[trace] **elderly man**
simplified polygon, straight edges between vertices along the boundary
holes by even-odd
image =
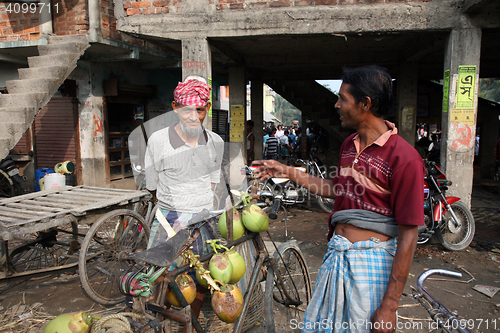
[[[185,228],[200,230],[200,235],[193,244],[195,254],[203,254],[211,251],[205,240],[215,238],[214,220],[200,222],[193,224],[189,224],[191,217],[205,209],[211,209],[213,205],[213,191],[215,184],[219,183],[221,162],[223,157],[224,143],[220,136],[203,128],[202,124],[211,105],[209,100],[211,89],[201,77],[188,77],[184,82],[180,82],[174,91],[173,111],[179,116],[179,122],[157,131],[152,134],[148,141],[145,158],[146,178],[147,189],[158,198],[158,207],[176,233]],[[152,225],[148,248],[153,247],[168,239],[167,232],[156,218]],[[199,287],[196,301],[192,305],[193,311],[198,314],[205,292]]]
[[[424,223],[422,187],[425,169],[422,159],[415,149],[399,136],[394,125],[383,118],[390,106],[392,87],[391,77],[385,69],[376,66],[344,70],[338,101],[335,106],[340,116],[341,126],[358,131],[345,140],[341,147],[338,174],[332,179],[323,179],[306,174],[272,160],[260,161],[258,176],[264,179],[270,176],[287,177],[321,196],[336,197],[334,213],[329,221],[328,250],[318,274],[313,296],[304,316],[304,332],[395,332],[397,320],[396,311],[406,282],[416,246],[418,226]]]

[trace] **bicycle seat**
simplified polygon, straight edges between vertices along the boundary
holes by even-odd
[[[136,261],[143,261],[149,264],[162,267],[169,267],[174,261],[177,257],[180,251],[183,247],[188,239],[190,235],[189,231],[186,229],[181,230],[171,238],[155,247],[139,252],[137,252],[132,254],[127,258]]]

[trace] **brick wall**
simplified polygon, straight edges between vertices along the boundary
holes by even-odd
[[[443,0],[209,0],[208,5],[215,5],[216,10],[238,10],[258,8],[271,8],[288,7],[311,6],[324,6],[358,4],[389,3],[412,2],[420,2],[441,1]],[[124,8],[127,16],[138,15],[146,15],[172,13],[178,12],[182,2],[190,0],[139,0],[141,1],[128,0],[124,1]]]
[[[40,7],[36,6],[27,7],[20,7],[23,5],[19,3],[4,3],[0,2],[0,42],[23,41],[37,39],[40,37],[39,23],[40,23]],[[24,14],[23,11],[27,11]]]
[[[85,0],[52,0],[53,9],[53,25],[54,33],[58,35],[65,35],[86,34],[89,27],[88,12],[88,8]]]

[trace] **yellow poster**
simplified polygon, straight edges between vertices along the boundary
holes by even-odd
[[[476,73],[476,66],[459,66],[456,98],[456,108],[473,108],[474,106],[475,81]]]
[[[450,111],[450,122],[457,122],[469,125],[474,126],[474,120],[475,112],[474,108],[451,108]]]
[[[244,131],[245,129],[244,125],[245,121],[245,111],[242,105],[231,105],[230,134],[230,142],[243,142]]]

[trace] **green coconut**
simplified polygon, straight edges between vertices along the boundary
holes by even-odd
[[[232,264],[230,260],[226,254],[219,253],[214,255],[211,259],[209,265],[209,269],[211,277],[215,280],[217,280],[223,283],[228,283],[232,276],[233,272],[233,268]]]
[[[239,210],[233,209],[233,241],[234,241],[242,237],[245,231],[245,228],[242,222],[241,217],[238,211]],[[220,217],[218,223],[218,229],[221,235],[227,240],[227,231],[226,212],[224,212]]]
[[[75,314],[62,314],[51,320],[44,329],[42,333],[87,333],[92,322],[94,318],[91,314],[84,312],[80,312]]]
[[[212,300],[211,304],[214,311],[218,318],[223,321],[227,323],[234,323],[238,318],[242,311],[243,307],[244,299],[240,289],[236,286],[228,284],[221,286],[221,290],[215,292],[212,296]]]
[[[252,204],[253,205],[246,205],[242,212],[242,220],[244,227],[251,231],[258,233],[263,232],[268,230],[269,224],[269,219],[267,214],[261,208],[257,206]]]
[[[246,263],[243,257],[234,249],[233,249],[227,252],[226,252],[226,253],[233,267],[233,273],[230,280],[229,279],[229,284],[233,284],[239,281],[244,275],[246,271]]]

